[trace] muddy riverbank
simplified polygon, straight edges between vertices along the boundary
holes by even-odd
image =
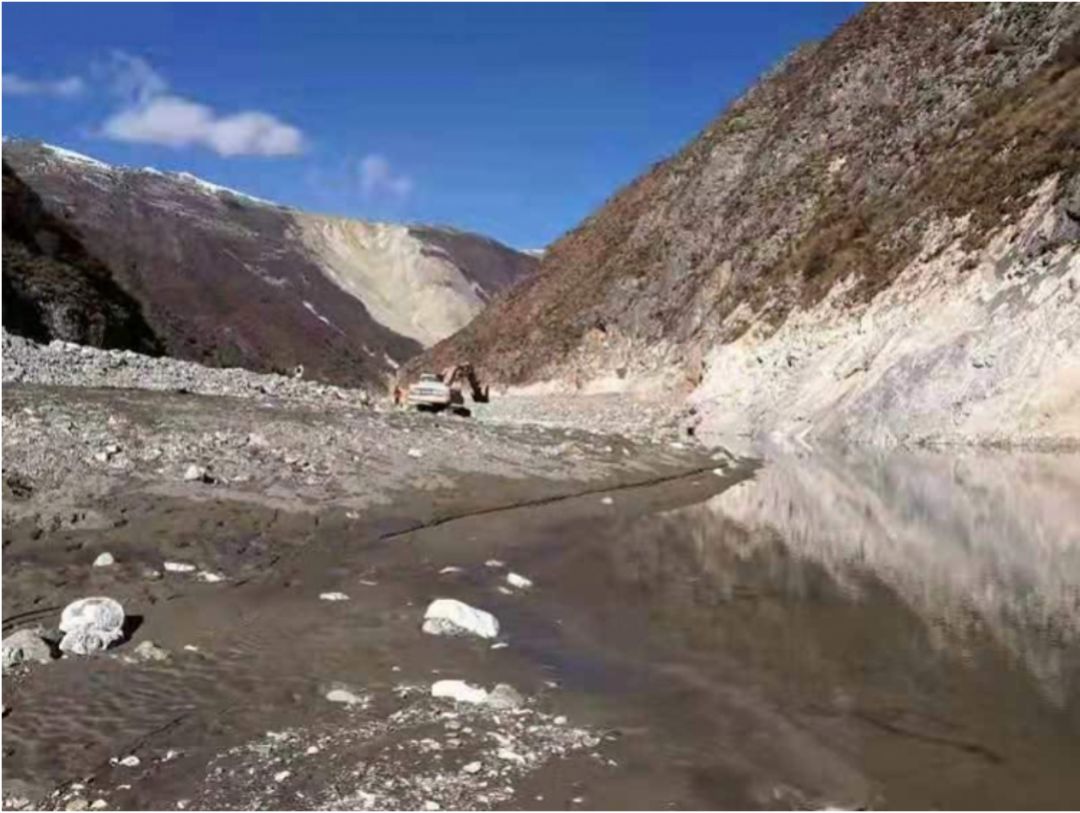
[[[327,409],[271,396],[252,399],[142,390],[7,384],[4,395],[4,632],[39,628],[48,636],[66,602],[88,595],[111,595],[130,615],[126,640],[103,656],[19,665],[5,674],[5,802],[6,806],[109,807],[382,806],[494,806],[510,799],[501,779],[530,775],[551,758],[596,748],[603,737],[542,709],[541,692],[527,693],[528,703],[502,719],[474,710],[475,724],[457,736],[456,753],[480,755],[496,736],[521,736],[520,750],[464,784],[433,776],[416,784],[403,754],[412,754],[415,736],[456,712],[430,697],[432,677],[454,663],[440,653],[441,642],[418,631],[424,606],[439,590],[416,580],[425,573],[375,550],[406,551],[409,532],[453,526],[458,518],[493,516],[516,505],[549,506],[576,494],[611,512],[599,494],[696,474],[716,487],[733,466],[728,456],[570,429],[511,426],[342,405]],[[203,768],[271,732],[315,726],[330,762],[384,737],[388,787],[372,791],[322,775],[270,799],[232,780],[215,791]],[[177,781],[120,782],[127,767],[109,762],[164,741],[192,758],[166,760]],[[325,700],[332,687],[347,687],[359,700],[345,708]],[[366,732],[360,742],[338,742],[342,724]],[[110,793],[106,773],[121,771]],[[141,655],[148,641],[161,658]],[[486,668],[470,680],[491,683]],[[138,760],[146,769],[155,759],[146,752]],[[502,591],[514,591],[493,567]]]

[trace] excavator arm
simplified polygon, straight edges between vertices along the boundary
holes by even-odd
[[[486,403],[489,399],[489,389],[482,386],[471,364],[466,363],[453,365],[445,369],[441,376],[442,381],[453,390],[461,391],[463,382],[467,383],[473,403]]]

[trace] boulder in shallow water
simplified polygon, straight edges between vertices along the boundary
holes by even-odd
[[[454,599],[435,599],[426,610],[422,630],[427,634],[457,636],[470,634],[489,639],[497,637],[499,633],[499,625],[497,619],[491,614]]]

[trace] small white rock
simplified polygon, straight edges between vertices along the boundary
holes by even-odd
[[[479,761],[474,761],[463,766],[462,770],[467,773],[472,774],[478,773],[482,768],[482,763]]]
[[[415,448],[411,448],[407,450],[407,455],[413,458],[418,459],[422,457],[424,453],[420,450]]]
[[[340,592],[327,592],[319,594],[319,600],[330,601],[344,601],[349,600],[349,596],[347,594]]]
[[[567,722],[567,717],[563,715],[558,715],[553,720],[554,725],[565,725]]]
[[[433,800],[429,800],[424,802],[424,810],[431,811],[437,811],[441,809],[439,803]]]
[[[451,699],[457,702],[473,704],[481,704],[486,702],[488,698],[488,693],[485,689],[471,685],[461,680],[440,680],[432,685],[431,693],[433,697]]]
[[[191,463],[185,470],[183,476],[184,481],[191,482],[204,480],[206,477],[206,469]]]
[[[117,764],[126,767],[138,767],[141,762],[140,758],[135,755],[128,755],[118,760]]]
[[[440,575],[444,575],[458,573],[463,572],[463,568],[456,566],[446,566],[438,571]]]
[[[197,569],[195,565],[187,562],[166,561],[162,564],[166,572],[185,573],[193,572]]]
[[[209,583],[217,583],[222,581],[225,579],[224,575],[217,573],[206,571],[201,571],[196,575],[200,580]]]
[[[497,638],[499,631],[498,620],[491,614],[454,599],[437,599],[430,604],[425,613],[422,632],[435,635],[458,635],[473,634],[483,638]]]
[[[501,568],[505,566],[505,562],[495,559],[490,559],[485,562],[486,566],[490,568]]]
[[[291,776],[291,771],[287,770],[283,770],[274,774],[273,778],[275,782],[279,783],[284,781]]]
[[[319,753],[320,750],[317,746],[313,745],[308,747],[305,751],[305,755],[314,755]]]
[[[524,764],[526,761],[524,757],[517,753],[507,748],[500,748],[495,755],[500,759],[518,764]]]
[[[513,587],[519,589],[527,589],[533,587],[533,582],[528,578],[514,572],[507,573],[506,581]]]
[[[115,564],[115,558],[110,552],[103,552],[96,557],[93,563],[93,567],[106,567]]]
[[[348,705],[358,704],[362,702],[362,698],[356,695],[352,692],[345,689],[338,688],[328,692],[325,697],[329,702],[342,703]]]
[[[97,799],[90,804],[90,810],[103,810],[107,808],[107,804],[106,800],[102,799]]]
[[[601,499],[601,503],[605,505],[612,505],[614,501],[611,497],[604,497]]]

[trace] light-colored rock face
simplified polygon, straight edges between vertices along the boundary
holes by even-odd
[[[927,236],[922,254],[906,268],[894,286],[854,314],[838,305],[844,293],[841,287],[817,307],[793,314],[779,330],[763,338],[753,329],[736,342],[714,348],[707,361],[707,375],[691,398],[701,415],[700,434],[712,441],[767,434],[805,440],[827,436],[876,445],[978,443],[1060,446],[1080,442],[1080,242],[1067,241],[1046,252],[1029,252],[1032,245],[1046,239],[1059,226],[1054,204],[1057,178],[1043,183],[1030,207],[1017,224],[1002,229],[982,252],[968,252],[961,247],[966,221],[942,223]]]
[[[296,216],[296,235],[314,257],[326,276],[348,294],[362,301],[372,318],[396,333],[412,338],[424,346],[429,346],[458,330],[474,317],[494,291],[486,291],[468,276],[449,254],[418,239],[408,227],[395,224],[375,223],[303,214]]]

